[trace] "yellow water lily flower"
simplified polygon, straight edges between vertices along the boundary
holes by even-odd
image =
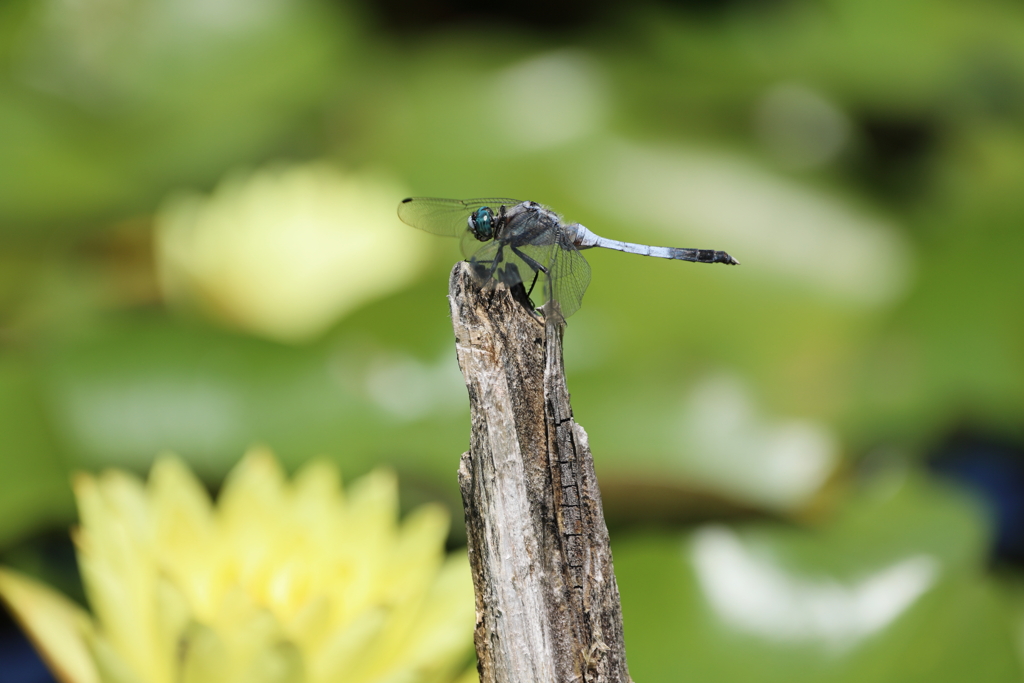
[[[322,460],[309,463],[289,482],[270,452],[254,449],[230,474],[215,505],[184,462],[170,455],[155,462],[147,484],[122,471],[78,475],[73,483],[82,525],[73,532],[91,615],[44,585],[11,570],[0,568],[0,593],[62,683],[440,683],[476,681],[476,672],[466,668],[472,651],[474,603],[466,555],[444,553],[449,518],[441,506],[426,504],[398,523],[397,480],[388,470],[376,470],[353,483],[343,495],[336,466]]]
[[[156,216],[155,253],[160,284],[165,297],[173,304],[195,306],[222,322],[277,341],[301,342],[317,336],[345,314],[373,300],[399,290],[414,281],[428,261],[432,247],[428,236],[401,224],[394,211],[395,201],[408,194],[399,183],[371,173],[344,172],[323,161],[296,165],[274,165],[254,171],[230,173],[210,195],[192,192],[177,194],[166,201]]]

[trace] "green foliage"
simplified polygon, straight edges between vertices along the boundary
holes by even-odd
[[[716,565],[719,575],[746,582],[746,589],[733,587],[749,601],[723,611],[708,592],[709,576],[701,576],[699,555],[710,552],[706,527],[689,534],[657,533],[614,539],[616,571],[621,591],[631,674],[639,681],[703,680],[786,681],[1019,681],[1022,672],[1011,634],[1005,629],[1012,613],[1006,607],[1008,589],[984,574],[985,522],[974,506],[945,490],[916,479],[889,473],[853,499],[834,522],[820,529],[798,529],[761,525],[741,529],[736,537],[737,552]],[[932,565],[927,592],[895,612],[881,616],[873,599],[885,592],[892,596],[913,582],[911,572],[894,581],[893,567],[907,568],[924,557]],[[778,589],[774,596],[764,590],[768,586]]]
[[[0,552],[43,529],[74,521],[66,479],[72,470],[117,465],[143,471],[160,451],[174,450],[214,488],[248,444],[266,443],[292,468],[314,455],[328,454],[350,478],[384,461],[396,466],[408,499],[442,498],[458,510],[455,464],[468,442],[467,401],[455,361],[445,296],[447,271],[459,255],[455,242],[439,243],[419,281],[395,294],[372,300],[311,342],[283,346],[232,328],[230,311],[181,311],[163,292],[152,232],[161,202],[181,189],[208,189],[237,168],[307,159],[328,160],[351,174],[390,178],[414,195],[519,197],[544,202],[608,238],[729,251],[744,265],[729,269],[589,252],[593,282],[566,332],[566,360],[576,417],[589,432],[613,526],[625,519],[679,520],[622,490],[665,491],[687,522],[740,511],[776,521],[715,528],[800,585],[850,587],[910,557],[928,556],[938,568],[930,587],[884,628],[842,647],[814,635],[775,640],[732,627],[714,610],[694,569],[693,547],[707,530],[620,530],[615,539],[631,665],[637,680],[1018,680],[1019,590],[984,569],[992,524],[958,494],[924,480],[919,463],[957,427],[1019,441],[1024,420],[1024,271],[1018,265],[1024,253],[1024,15],[1016,3],[837,1],[728,4],[707,13],[632,4],[572,34],[517,30],[514,22],[390,33],[370,21],[371,9],[342,2],[53,2],[12,1],[0,7]],[[905,482],[881,479],[865,491],[850,493],[864,462],[910,468]],[[387,254],[366,254],[387,269]]]

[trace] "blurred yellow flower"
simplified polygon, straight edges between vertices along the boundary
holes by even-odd
[[[344,314],[369,301],[402,288],[420,273],[431,248],[427,237],[400,224],[393,208],[406,193],[399,185],[368,175],[346,174],[324,162],[303,165],[270,167],[253,173],[237,173],[225,178],[210,197],[194,193],[179,194],[166,202],[156,218],[156,254],[160,283],[165,296],[174,303],[195,304],[223,321],[259,335],[286,342],[299,342],[316,336]]]
[[[448,525],[447,513],[438,505],[424,505],[399,524],[395,476],[379,469],[354,482],[343,495],[336,466],[320,460],[308,464],[289,483],[271,454],[255,449],[230,474],[216,505],[180,459],[163,456],[154,466],[147,484],[116,469],[98,477],[82,474],[73,482],[82,524],[73,535],[92,616],[47,587],[13,571],[0,568],[0,592],[62,683],[292,683],[307,682],[469,683],[477,675],[466,667],[472,648],[474,605],[467,559],[461,554],[446,558],[443,547]]]

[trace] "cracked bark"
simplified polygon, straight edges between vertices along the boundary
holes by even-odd
[[[600,496],[586,433],[574,420],[565,383],[562,356],[562,324],[538,321],[515,300],[506,287],[481,288],[462,262],[451,273],[449,295],[459,363],[465,379],[471,403],[472,429],[470,451],[462,456],[459,471],[476,599],[475,643],[482,683],[535,683],[583,681],[590,683],[631,683],[626,664],[619,599]]]

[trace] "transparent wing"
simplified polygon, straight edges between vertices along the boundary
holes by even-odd
[[[533,263],[526,264],[531,268],[538,264],[547,269],[548,273],[540,276],[543,283],[542,293],[545,304],[550,301],[557,303],[563,318],[567,318],[579,309],[585,292],[590,282],[591,274],[589,265],[577,248],[564,240],[562,244],[542,245],[526,245],[519,247],[519,251],[526,255]]]
[[[478,246],[473,254],[467,254],[467,260],[474,274],[479,281],[486,284],[490,280],[496,276],[498,268],[500,268],[506,251],[501,243],[493,240],[483,243],[473,240]]]
[[[509,207],[522,203],[518,200],[506,198],[483,198],[463,200],[417,197],[411,197],[403,200],[398,206],[398,216],[406,224],[436,235],[456,237],[462,235],[468,228],[468,217],[479,208],[487,206],[497,213],[502,205]]]
[[[467,258],[473,272],[477,279],[487,285],[492,285],[501,282],[511,288],[521,284],[525,290],[530,290],[545,276],[542,269],[537,268],[537,261],[532,257],[504,242],[493,240],[485,243]]]
[[[574,313],[580,308],[584,294],[589,284],[591,277],[590,267],[583,255],[572,245],[569,249],[559,248],[554,263],[550,278],[550,299],[558,303],[563,317],[568,317]]]
[[[472,231],[467,227],[461,237],[460,243],[461,251],[466,260],[470,260],[473,256],[479,252],[485,244],[488,244],[494,240],[484,242],[478,240]]]

